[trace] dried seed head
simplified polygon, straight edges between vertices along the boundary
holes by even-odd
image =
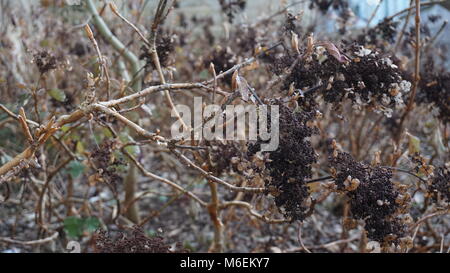
[[[295,90],[294,82],[292,82],[289,87],[288,96],[292,96]]]
[[[117,7],[114,2],[110,2],[109,5],[109,6],[113,13],[117,15],[118,14],[118,10]]]
[[[413,247],[413,241],[411,237],[409,236],[405,237],[400,239],[400,247],[404,249],[408,249]]]
[[[298,35],[292,31],[291,32],[291,36],[292,34],[291,41],[291,46],[294,51],[298,54],[300,54],[299,46]]]
[[[211,61],[210,63],[210,67],[209,65],[210,71],[213,75],[215,78],[216,76],[216,71],[213,63]]]
[[[379,166],[381,163],[381,153],[380,151],[376,151],[373,159],[371,163],[374,166]]]
[[[233,73],[232,78],[232,86],[231,84],[232,90],[236,90],[238,89],[238,85],[239,71],[237,70]]]
[[[88,37],[90,40],[94,40],[94,36],[92,31],[89,25],[90,24],[86,24],[84,28],[86,32]]]
[[[358,225],[358,224],[357,220],[348,217],[343,219],[343,228],[344,226],[345,230],[349,230],[356,229]]]
[[[312,54],[314,47],[314,40],[313,33],[311,33],[307,38],[307,48],[306,52],[308,55]]]

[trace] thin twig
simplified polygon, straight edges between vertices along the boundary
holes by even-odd
[[[437,0],[439,1],[434,1],[424,2],[416,1],[416,5],[412,6],[409,7],[394,14],[390,16],[386,17],[386,20],[391,20],[396,17],[408,11],[416,8],[416,6],[423,7],[430,5],[442,3],[443,2],[447,0]],[[420,3],[418,6],[418,2]]]
[[[107,100],[111,99],[110,98],[110,82],[109,73],[103,56],[101,52],[98,44],[95,38],[91,29],[87,23],[85,26],[85,30],[87,34],[89,39],[92,43],[96,51],[98,59],[98,62],[102,68],[102,70],[101,77],[105,76],[106,80]]]
[[[11,244],[28,245],[39,245],[51,242],[55,240],[58,236],[59,234],[60,233],[56,232],[50,236],[49,237],[37,240],[27,241],[22,241],[4,237],[0,237],[0,242]]]
[[[121,19],[127,24],[131,27],[133,28],[133,29],[139,36],[144,42],[146,45],[150,47],[151,45],[150,43],[145,37],[140,30],[136,26],[123,16],[120,14],[115,3],[111,2],[110,1],[109,6],[113,13]]]
[[[311,252],[308,248],[307,249],[303,242],[302,237],[302,224],[303,223],[299,222],[298,233],[298,240],[303,250],[308,253],[312,253]]]
[[[289,219],[270,219],[264,215],[262,215],[257,212],[253,209],[252,205],[246,202],[240,201],[235,201],[237,200],[233,201],[226,201],[221,204],[221,209],[223,209],[232,206],[236,206],[243,207],[247,209],[251,215],[267,223],[272,223],[270,224],[279,223],[284,223],[292,221]]]
[[[132,72],[133,74],[137,74],[140,68],[140,62],[136,55],[126,48],[126,47],[111,31],[99,14],[95,6],[91,0],[85,0],[87,5],[88,9],[92,15],[92,20],[101,35],[112,45],[114,49],[118,52],[130,63]],[[140,90],[141,82],[136,80],[132,87],[136,91]]]
[[[373,12],[372,13],[367,23],[366,29],[367,28],[369,28],[371,23],[380,7],[383,1],[384,0],[379,0],[377,5]]]
[[[410,226],[409,229],[412,230],[420,225],[427,220],[433,217],[439,216],[442,215],[448,214],[450,213],[450,209],[443,209],[445,210],[440,210],[438,211],[425,216],[420,219],[415,223]]]
[[[136,158],[127,151],[124,149],[122,149],[122,152],[135,164],[144,176],[160,181],[185,194],[201,205],[201,206],[206,207],[207,203],[206,202],[202,200],[193,193],[183,188],[177,184],[165,178],[159,176],[148,171],[138,162]]]
[[[396,44],[394,48],[394,52],[397,52],[398,48],[400,45],[401,41],[403,38],[406,28],[409,23],[410,17],[412,10],[413,9],[409,9],[407,15],[407,16],[403,25],[402,29],[399,33],[399,36],[397,40]],[[410,8],[413,4],[413,1],[415,0],[410,0]]]
[[[184,155],[174,149],[171,149],[172,153],[173,153],[182,161],[189,167],[191,167],[199,172],[205,177],[211,180],[224,186],[230,190],[244,192],[257,193],[261,193],[265,191],[265,188],[242,187],[235,186],[221,179],[214,176],[210,173],[204,170],[200,167],[195,164],[188,158]]]

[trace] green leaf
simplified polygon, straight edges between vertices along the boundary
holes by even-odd
[[[81,236],[83,232],[83,219],[76,217],[72,216],[68,216],[70,217],[65,218],[64,223],[64,229],[68,236],[74,238]]]
[[[110,130],[106,128],[103,128],[102,133],[103,131],[104,136],[108,138],[112,138],[113,136]]]
[[[84,226],[85,230],[91,233],[98,229],[100,226],[100,222],[98,218],[94,217],[89,217],[85,219]]]
[[[71,127],[67,125],[63,125],[61,128],[62,133],[63,132],[67,132]]]
[[[125,150],[131,154],[131,155],[136,156],[139,152],[140,151],[138,146],[128,146],[124,148],[126,149]],[[135,140],[127,133],[125,132],[121,134],[120,133],[119,137],[122,142],[132,142]]]
[[[167,196],[159,196],[158,200],[159,198],[159,202],[160,201],[164,203],[167,202],[168,198]]]
[[[83,172],[85,167],[81,162],[77,161],[73,161],[68,164],[68,171],[69,173],[74,179],[80,176]]]
[[[94,217],[81,218],[79,217],[74,216],[70,216],[64,219],[64,229],[68,236],[68,237],[77,238],[82,236],[86,232],[92,233],[93,232],[100,227],[100,222],[98,218]]]
[[[202,70],[199,74],[199,78],[203,80],[208,79],[208,78],[210,74],[208,70],[206,69]]]
[[[47,91],[49,95],[53,98],[58,101],[63,102],[66,100],[66,96],[64,92],[65,91],[63,91],[59,89],[51,89]]]

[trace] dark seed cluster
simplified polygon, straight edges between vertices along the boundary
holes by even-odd
[[[251,55],[254,51],[258,43],[258,32],[256,28],[252,27],[243,26],[243,27],[237,30],[235,35],[236,43],[239,49],[241,54],[251,53]]]
[[[450,166],[441,166],[443,167],[438,167],[434,172],[433,178],[431,179],[431,183],[429,184],[428,189],[430,195],[435,202],[436,202],[440,200],[445,200],[446,202],[450,202]]]
[[[44,50],[34,54],[34,59],[33,59],[37,66],[41,74],[44,74],[49,71],[57,68],[57,61],[56,57],[52,55],[48,52]]]
[[[162,67],[166,67],[166,66],[170,65],[170,57],[173,53],[175,49],[175,43],[173,37],[170,35],[165,35],[160,32],[156,39],[156,47],[159,60]],[[155,68],[154,64],[150,50],[146,45],[141,47],[141,54],[138,58],[146,61],[146,67],[152,67],[154,70]]]
[[[353,15],[349,5],[348,1],[344,0],[312,0],[310,4],[309,8],[312,9],[317,7],[321,13],[326,14],[330,10],[330,6],[338,15],[338,20],[339,24],[338,28],[341,35],[346,33],[346,25],[349,20]]]
[[[237,58],[233,51],[228,47],[224,48],[220,47],[222,46],[218,46],[214,48],[214,49],[211,53],[204,61],[204,66],[207,70],[210,66],[210,63],[213,63],[216,71],[218,73],[223,72],[231,68],[235,65],[237,64]],[[231,79],[232,75],[228,75],[224,77],[224,82],[228,84],[231,84]]]
[[[244,10],[246,6],[246,0],[219,0],[219,3],[221,7],[222,11],[222,12],[226,14],[230,23],[232,23],[234,19],[236,14]]]
[[[212,147],[211,152],[212,170],[217,176],[225,172],[232,171],[236,172],[240,172],[237,167],[237,159],[241,160],[245,159],[246,154],[243,152],[242,147],[240,147],[239,143],[234,142],[230,142],[225,144],[221,143]]]
[[[99,147],[94,149],[90,156],[93,163],[94,163],[100,177],[101,177],[107,182],[114,186],[116,186],[118,182],[122,181],[122,177],[118,174],[116,167],[125,164],[113,156],[113,153],[115,149],[115,141],[107,140],[102,143]]]
[[[377,44],[378,39],[381,38],[380,42],[394,43],[397,34],[397,30],[398,22],[394,22],[392,19],[386,18],[374,27],[369,29],[367,33],[364,33],[359,36],[359,41],[364,44]]]
[[[391,181],[392,176],[392,172],[387,169],[379,167],[374,167],[364,163],[355,161],[349,153],[334,151],[332,156],[330,156],[330,162],[335,170],[334,178],[338,191],[344,191],[350,200],[351,213],[355,219],[361,219],[365,221],[365,228],[369,239],[381,242],[386,242],[390,236],[391,241],[398,242],[398,238],[402,237],[404,228],[400,221],[395,216],[396,212],[401,208],[400,202],[397,200],[401,197],[399,192]]]
[[[348,8],[348,1],[344,0],[311,0],[311,2],[309,8],[311,9],[315,7],[317,7],[322,13],[326,13],[329,9],[331,7],[335,10],[343,9]]]
[[[302,220],[306,217],[308,207],[306,203],[309,196],[308,189],[305,179],[311,178],[312,174],[311,165],[317,161],[317,157],[309,139],[308,138],[317,132],[317,129],[310,127],[307,123],[315,117],[315,112],[295,112],[283,105],[279,105],[279,145],[277,150],[263,153],[269,156],[265,166],[269,173],[271,179],[266,182],[266,187],[275,198],[275,203],[285,216],[293,220]],[[249,153],[256,153],[260,148],[262,141],[259,141],[255,144],[249,146]]]
[[[431,61],[430,63],[426,64],[425,68],[421,74],[421,80],[419,84],[420,91],[418,92],[416,97],[416,101],[421,104],[434,104],[434,106],[438,112],[437,114],[444,123],[450,123],[450,72],[446,71],[447,72],[442,71],[440,72],[435,70]]]
[[[292,32],[299,34],[300,34],[301,30],[301,28],[297,23],[297,17],[293,14],[289,12],[286,14],[286,18],[284,23],[282,26],[281,31],[283,35],[289,34]]]
[[[382,56],[377,51],[373,51],[357,45],[352,45],[347,49],[342,52],[352,59],[348,62],[343,62],[330,55],[327,51],[321,51],[318,49],[310,56],[299,61],[284,83],[284,88],[288,89],[293,82],[295,88],[304,91],[317,86],[321,86],[315,92],[319,92],[327,103],[338,103],[346,98],[351,99],[354,104],[358,106],[372,104],[376,103],[380,110],[390,112],[393,107],[404,105],[402,97],[403,94],[409,92],[411,84],[403,80],[397,66],[392,63],[391,59]],[[294,57],[284,56],[274,63],[272,70],[276,72],[288,68],[294,61]],[[300,97],[299,103],[305,99]]]
[[[124,233],[115,238],[111,237],[106,231],[102,230],[99,231],[95,234],[94,239],[96,252],[103,253],[187,253],[188,251],[182,247],[178,242],[175,250],[171,250],[169,245],[164,242],[164,238],[160,236],[148,237],[143,232],[142,228],[135,226],[133,228],[131,236],[127,237]]]

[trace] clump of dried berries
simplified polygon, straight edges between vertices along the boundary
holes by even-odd
[[[274,196],[276,205],[285,216],[293,221],[298,220],[304,220],[307,215],[308,206],[306,205],[309,194],[307,185],[305,180],[312,177],[311,165],[317,161],[317,156],[313,148],[309,139],[313,134],[317,133],[317,128],[309,127],[308,122],[314,119],[316,112],[309,112],[293,111],[280,103],[279,108],[279,143],[278,147],[275,151],[263,152],[263,155],[268,157],[265,166],[269,173],[271,179],[265,183],[269,193]],[[254,153],[258,151],[263,141],[259,140],[256,144],[249,144],[249,150],[250,154]]]
[[[391,181],[392,175],[392,171],[381,167],[374,167],[364,163],[355,161],[349,153],[334,151],[330,157],[330,161],[334,174],[334,180],[338,191],[344,191],[350,200],[350,209],[354,218],[364,220],[368,238],[375,241],[384,242],[388,241],[398,243],[398,239],[402,237],[404,233],[404,228],[399,219],[395,217],[396,212],[402,207],[400,200],[404,199]]]
[[[450,202],[450,162],[445,165],[434,170],[433,176],[428,187],[428,191],[432,199],[436,202],[440,200],[445,200],[446,202]]]
[[[41,74],[44,74],[49,71],[57,68],[57,61],[56,57],[52,55],[48,52],[44,50],[37,53],[33,55],[33,60],[36,64]]]
[[[101,177],[105,181],[109,183],[114,186],[116,186],[118,182],[122,181],[122,177],[117,173],[117,166],[125,164],[113,156],[113,153],[116,148],[116,142],[112,140],[106,140],[98,147],[94,149],[90,156],[91,159],[95,166],[97,170],[97,177]]]
[[[210,153],[211,157],[212,164],[211,169],[217,176],[225,172],[231,171],[238,172],[237,164],[240,160],[245,159],[246,154],[244,153],[242,148],[239,143],[235,142],[229,142],[225,144],[221,143],[213,146]]]
[[[232,51],[229,47],[225,48],[220,47],[222,46],[217,46],[212,52],[204,61],[204,67],[208,69],[210,67],[210,63],[213,63],[216,71],[218,73],[223,72],[231,68],[235,65],[237,64],[237,57]],[[232,75],[228,75],[224,77],[224,80],[227,84],[231,84],[231,79]]]
[[[219,0],[219,3],[221,7],[222,11],[222,12],[226,14],[230,23],[232,23],[234,19],[236,14],[244,10],[246,6],[246,0]]]
[[[165,35],[160,32],[156,39],[156,48],[160,64],[163,67],[170,65],[170,57],[173,53],[175,49],[174,37],[170,35]],[[142,53],[138,58],[146,61],[146,67],[151,67],[155,70],[155,67],[150,50],[145,44],[141,48]]]
[[[339,60],[331,55],[324,47],[317,47],[314,53],[310,56],[299,61],[295,66],[284,82],[284,88],[288,89],[293,82],[295,89],[306,90],[314,87],[321,86],[317,90],[323,97],[326,102],[333,103],[338,103],[347,98],[351,99],[355,106],[358,107],[376,102],[377,110],[384,112],[389,117],[392,112],[392,108],[404,106],[402,96],[410,90],[410,82],[403,80],[397,66],[395,66],[390,58],[381,56],[379,52],[370,50],[358,45],[351,45],[348,49],[344,50],[345,54],[352,59],[348,62]],[[287,67],[294,62],[294,57],[286,56],[274,64],[274,70],[280,71],[281,62]],[[305,98],[301,97],[299,103]]]
[[[288,12],[284,23],[281,28],[282,34],[289,34],[292,32],[297,33],[295,34],[300,34],[301,30],[301,27],[297,25],[298,17],[293,14],[289,12]]]
[[[329,9],[332,6],[334,10],[344,9],[348,8],[348,1],[344,0],[312,0],[309,7],[311,9],[315,7],[317,7],[322,13],[326,13]]]
[[[160,236],[151,237],[147,237],[141,227],[135,226],[133,228],[131,236],[127,237],[124,233],[113,239],[106,231],[102,230],[98,231],[94,236],[94,239],[96,252],[103,253],[188,253],[186,249],[182,248],[180,243],[177,243],[176,250],[171,250],[169,245],[164,242],[164,238]]]
[[[236,43],[242,54],[243,53],[253,53],[258,43],[258,33],[256,28],[252,27],[243,26],[236,31],[235,36]]]
[[[428,18],[431,23],[434,23],[438,21],[442,18],[442,16],[438,14],[431,14],[433,15],[429,15]]]
[[[374,44],[378,38],[382,38],[382,40],[392,43],[394,42],[397,34],[397,30],[398,22],[394,22],[392,19],[386,18],[378,24],[373,28],[369,29],[368,33],[360,37],[364,39],[366,43]]]
[[[450,122],[450,73],[447,71],[437,71],[434,67],[433,63],[430,62],[425,65],[425,69],[421,74],[421,80],[419,84],[419,91],[416,96],[416,101],[420,104],[431,104],[435,107],[437,116],[445,123]]]

